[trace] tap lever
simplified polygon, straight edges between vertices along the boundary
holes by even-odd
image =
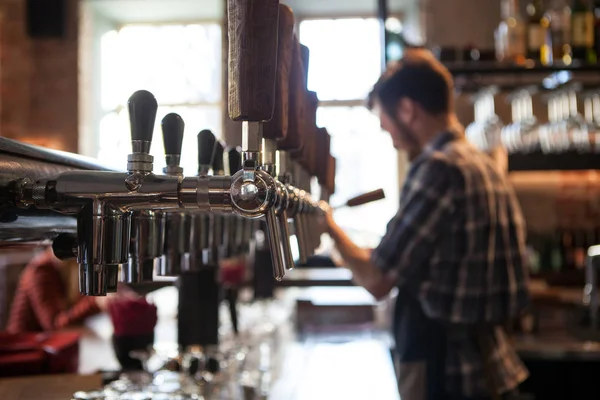
[[[228,109],[230,118],[235,121],[245,121],[256,122],[269,121],[273,115],[275,99],[275,80],[277,64],[277,53],[279,0],[263,0],[259,1],[243,0],[227,0],[229,51],[229,94]]]
[[[227,162],[225,164],[225,171],[226,175],[232,176],[240,170],[242,169],[241,153],[238,148],[227,148],[226,153]]]
[[[281,229],[275,210],[272,206],[266,213],[267,231],[268,240],[273,264],[273,274],[275,279],[279,281],[282,280],[285,275],[285,270],[282,246],[282,240]]]
[[[165,150],[166,162],[167,167],[164,172],[169,174],[169,170],[174,173],[179,172],[180,174],[184,171],[179,167],[180,161],[185,124],[182,118],[177,113],[169,113],[161,120],[161,125],[163,136],[163,142]]]
[[[154,127],[158,105],[154,96],[149,92],[145,90],[138,90],[128,99],[128,106],[132,144],[132,153],[128,158],[128,170],[130,173],[137,172],[152,172],[153,168],[153,157],[149,154],[153,135]]]
[[[269,122],[265,124],[263,132],[263,138],[270,140],[275,140],[287,137],[288,127],[289,99],[289,81],[293,50],[294,16],[290,7],[283,4],[279,4],[278,41],[276,78],[275,101],[273,117]]]
[[[214,134],[209,130],[203,130],[197,135],[198,141],[198,163],[199,167],[198,174],[201,175],[207,175],[209,171],[213,164],[216,148],[216,138]]]
[[[282,258],[285,269],[292,270],[295,265],[290,243],[290,232],[288,224],[288,215],[287,210],[289,206],[290,197],[288,190],[284,184],[278,181],[277,181],[279,196],[279,203],[277,209],[277,218],[279,226],[280,237],[281,237]]]
[[[225,174],[224,167],[224,147],[221,141],[216,141],[214,155],[212,164],[213,174],[216,175],[221,175],[221,176]]]

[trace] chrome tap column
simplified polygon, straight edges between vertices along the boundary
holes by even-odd
[[[183,271],[177,283],[179,291],[178,316],[178,344],[183,349],[192,346],[200,346],[205,358],[218,343],[219,313],[219,305],[221,297],[221,290],[219,282],[218,254],[215,237],[215,220],[220,217],[211,212],[196,212],[191,214],[190,257],[189,269]],[[217,177],[208,176],[211,170],[218,169],[219,164],[215,165],[214,161],[217,156],[217,142],[213,133],[208,130],[203,130],[198,135],[198,179],[214,178],[210,182],[223,184],[223,188],[229,189],[230,181],[221,176]],[[198,192],[198,196],[209,196],[209,192],[203,193]]]
[[[156,272],[158,276],[178,276],[182,270],[186,270],[189,266],[190,250],[190,242],[191,216],[182,211],[177,211],[167,212],[164,214],[165,222],[165,236],[163,254],[159,260],[158,267]],[[178,114],[170,113],[164,117],[161,124],[163,136],[163,141],[165,150],[166,166],[163,171],[167,175],[183,178],[183,169],[179,166],[185,125],[184,121]]]

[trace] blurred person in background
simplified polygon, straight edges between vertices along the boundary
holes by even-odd
[[[395,148],[407,152],[411,164],[401,193],[399,210],[389,223],[385,236],[375,250],[359,248],[335,222],[330,205],[321,203],[326,215],[326,225],[346,266],[353,272],[353,280],[379,299],[385,298],[394,287],[398,288],[393,324],[399,390],[402,400],[516,399],[518,387],[529,375],[511,342],[509,326],[529,304],[525,246],[525,225],[518,202],[503,173],[495,162],[468,142],[455,114],[453,80],[448,70],[426,49],[407,49],[404,58],[389,68],[378,81],[369,97],[369,107],[379,115],[382,128],[390,134]]]
[[[54,331],[82,323],[86,318],[108,310],[110,303],[124,299],[136,298],[137,294],[124,286],[119,286],[119,293],[106,296],[95,297],[91,296],[79,296],[75,302],[70,302],[69,290],[64,278],[62,269],[69,268],[67,264],[55,257],[51,247],[47,247],[39,254],[32,259],[22,272],[10,311],[6,330],[11,333]]]

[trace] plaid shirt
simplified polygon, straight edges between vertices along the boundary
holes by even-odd
[[[502,392],[514,388],[527,377],[528,372],[519,359],[501,324],[517,316],[528,303],[527,274],[525,259],[525,226],[517,200],[510,186],[488,156],[478,151],[459,134],[448,132],[438,135],[412,163],[402,193],[399,211],[389,223],[385,237],[372,254],[372,262],[385,271],[395,271],[398,275],[398,287],[416,290],[418,299],[426,316],[448,324],[446,366],[446,388],[449,392],[471,396],[487,394],[488,389],[482,356],[473,328],[485,325],[497,327],[488,329],[487,339],[491,349],[491,369],[496,385]]]

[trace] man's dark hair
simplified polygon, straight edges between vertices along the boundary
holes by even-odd
[[[454,104],[453,95],[454,87],[451,74],[433,55],[430,51],[423,49],[409,49],[401,60],[390,66],[374,86],[368,98],[368,106],[371,110],[377,102],[391,117],[395,117],[395,110],[400,99],[408,98],[416,102],[426,111],[432,114],[444,114],[453,111]]]

